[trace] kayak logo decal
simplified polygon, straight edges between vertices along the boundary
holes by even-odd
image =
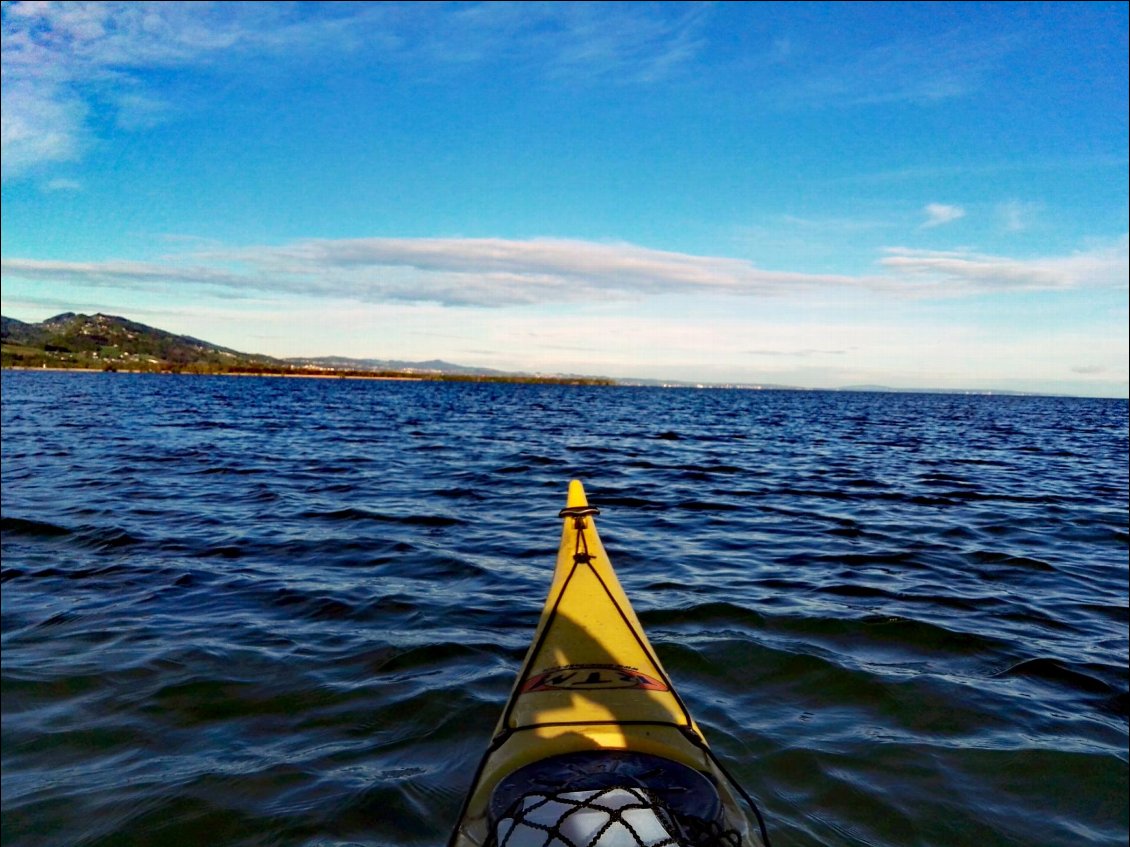
[[[669,691],[668,686],[661,681],[630,667],[610,664],[578,664],[553,668],[539,673],[528,679],[521,689],[521,694],[559,690],[602,690],[637,689],[659,691]]]

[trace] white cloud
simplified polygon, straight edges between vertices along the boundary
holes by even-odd
[[[278,247],[252,247],[191,253],[192,265],[124,261],[82,262],[4,258],[3,275],[21,279],[64,280],[102,286],[145,287],[198,284],[242,294],[252,291],[274,291],[281,294],[335,297],[371,302],[433,302],[451,306],[502,306],[689,293],[764,295],[816,286],[851,286],[858,281],[848,276],[814,275],[762,270],[743,260],[667,252],[630,245],[549,239],[514,241],[498,239],[375,239],[311,240]]]
[[[273,274],[216,263],[179,266],[128,262],[70,263],[6,259],[3,269],[4,314],[34,321],[60,311],[79,310],[120,314],[236,349],[282,356],[339,355],[417,360],[433,358],[511,370],[582,373],[707,381],[739,381],[824,387],[863,384],[921,387],[1007,389],[1126,396],[1127,348],[1124,313],[1091,318],[1087,324],[1052,320],[1039,327],[956,321],[950,308],[932,311],[893,293],[914,286],[913,271],[890,273],[879,290],[859,284],[871,293],[849,309],[812,308],[811,290],[782,287],[774,305],[760,295],[741,301],[669,279],[667,292],[695,295],[636,303],[612,303],[591,296],[599,277],[587,276],[583,288],[570,288],[575,280],[549,279],[547,302],[563,309],[491,308],[505,303],[499,291],[462,310],[432,302],[380,299],[370,290],[359,295],[330,272],[332,283],[302,288],[311,278],[287,279],[280,289]],[[952,289],[967,294],[1000,289],[1000,273],[969,273],[966,266],[938,268],[937,262],[961,258],[975,265],[1017,264],[1031,271],[1056,264],[1073,286],[1110,285],[1119,261],[1102,258],[1117,247],[1038,262],[905,251],[887,258],[922,263],[916,267],[933,278],[923,284],[938,295]],[[416,281],[427,291],[434,271],[416,271]],[[1023,292],[1023,283],[1002,289],[1013,296]],[[1106,261],[1107,272],[1092,272]]]
[[[310,284],[362,299],[495,306],[604,299],[623,299],[650,295],[688,293],[762,295],[814,286],[850,286],[856,281],[850,276],[800,274],[761,269],[744,260],[660,251],[629,244],[611,244],[559,239],[508,240],[504,239],[374,239],[312,240],[279,247],[252,247],[197,255],[212,262],[237,263],[266,278],[289,281],[294,291]]]
[[[965,210],[959,206],[936,203],[930,203],[924,207],[923,211],[928,219],[922,224],[922,228],[931,228],[950,223],[965,216]]]
[[[810,302],[814,294],[869,292],[888,297],[944,297],[1028,291],[1123,287],[1127,285],[1127,238],[1117,243],[1059,257],[1021,259],[964,252],[890,248],[879,261],[880,273],[865,275],[803,274],[764,269],[742,259],[660,251],[634,245],[555,239],[369,239],[307,240],[286,245],[201,249],[156,262],[116,261],[89,262],[4,258],[2,265],[3,278],[77,283],[92,286],[175,292],[202,287],[227,297],[275,296],[391,303],[434,303],[446,306],[498,307],[594,301],[637,300],[663,295],[736,296]]]

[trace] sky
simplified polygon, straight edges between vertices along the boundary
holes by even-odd
[[[2,312],[32,322],[66,311],[114,314],[244,351],[286,357],[339,356],[453,363],[515,371],[828,388],[853,386],[1024,391],[1111,397],[1128,396],[1128,3],[162,3],[4,2],[2,9]]]

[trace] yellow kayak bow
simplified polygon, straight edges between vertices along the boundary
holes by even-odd
[[[604,831],[619,820],[637,836],[636,844],[686,844],[769,845],[763,822],[751,798],[725,773],[663,668],[613,570],[594,526],[597,510],[589,505],[581,482],[570,482],[559,553],[553,579],[532,643],[489,746],[479,766],[450,843],[451,847],[520,843],[515,822],[526,808],[545,818],[554,803],[565,809],[562,819],[604,814]],[[691,817],[707,819],[715,840],[700,841],[685,835],[675,819],[688,810]],[[647,840],[641,820],[649,801],[664,809],[649,817],[671,837]],[[574,844],[550,826],[530,823],[544,833],[540,844]]]

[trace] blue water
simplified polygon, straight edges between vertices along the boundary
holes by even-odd
[[[584,480],[605,545],[666,667],[715,749],[763,809],[774,845],[1125,845],[1127,841],[1128,457],[1126,401],[1049,398],[693,390],[59,373],[2,373],[2,838],[4,845],[424,845],[444,842],[531,636],[552,571],[568,479]]]

